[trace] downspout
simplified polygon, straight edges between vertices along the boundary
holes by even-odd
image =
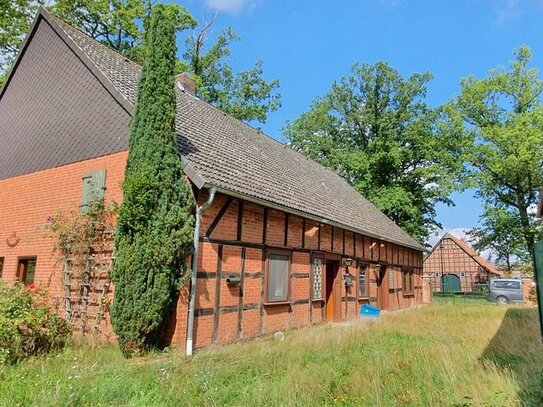
[[[186,355],[191,356],[193,352],[193,342],[194,320],[196,297],[196,285],[198,268],[199,246],[199,239],[201,219],[202,212],[208,208],[213,202],[217,188],[214,186],[209,189],[209,196],[206,202],[200,206],[196,206],[196,221],[194,233],[191,282],[189,306],[186,347]]]

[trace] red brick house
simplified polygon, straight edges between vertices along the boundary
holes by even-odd
[[[501,274],[497,268],[484,259],[474,251],[472,247],[463,240],[456,237],[451,234],[446,233],[434,246],[428,255],[424,258],[423,265],[424,275],[430,278],[431,286],[433,291],[464,292],[473,290],[474,285],[488,282],[489,278],[498,278]]]
[[[191,183],[198,205],[203,205],[214,191],[213,203],[202,213],[199,240],[194,338],[196,347],[228,342],[325,320],[337,321],[357,316],[361,303],[372,303],[388,311],[421,303],[422,246],[334,173],[199,99],[190,92],[190,84],[179,82],[176,87],[178,112],[176,125],[185,174]],[[3,278],[47,286],[53,295],[62,296],[59,269],[52,254],[54,244],[39,231],[47,216],[62,208],[81,203],[84,180],[89,177],[99,180],[106,202],[122,200],[121,184],[127,157],[129,123],[136,97],[140,66],[102,45],[41,9],[0,94],[0,270]],[[167,337],[177,346],[184,347],[187,335],[188,301],[185,289],[181,294]]]

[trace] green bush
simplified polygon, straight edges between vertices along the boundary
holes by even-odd
[[[49,303],[45,291],[37,289],[33,286],[25,287],[18,284],[10,287],[0,279],[0,364],[15,363],[29,356],[47,352],[64,346],[70,333],[70,328],[68,323],[56,313]]]

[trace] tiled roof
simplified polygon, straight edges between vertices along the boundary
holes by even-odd
[[[460,239],[449,233],[446,233],[434,247],[434,248],[438,246],[442,240],[447,238],[453,241],[467,254],[482,267],[492,274],[501,275],[502,273],[493,265],[480,256],[469,244],[462,239]]]
[[[309,159],[194,96],[177,88],[177,114],[176,125],[181,153],[203,184],[216,186],[223,190],[264,201],[280,207],[319,218],[357,232],[424,251],[424,247],[370,203],[334,172]],[[118,53],[102,45],[78,30],[46,12],[41,12],[51,25],[56,24],[91,61],[126,101],[133,105],[136,101],[137,90],[141,67]]]

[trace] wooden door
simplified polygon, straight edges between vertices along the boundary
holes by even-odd
[[[381,266],[378,272],[378,292],[377,299],[378,307],[382,310],[388,310],[389,294],[389,288],[387,268],[383,266]]]
[[[341,319],[340,316],[340,296],[338,279],[339,261],[327,261],[325,268],[326,277],[325,284],[325,302],[325,313],[327,321],[333,321]]]

